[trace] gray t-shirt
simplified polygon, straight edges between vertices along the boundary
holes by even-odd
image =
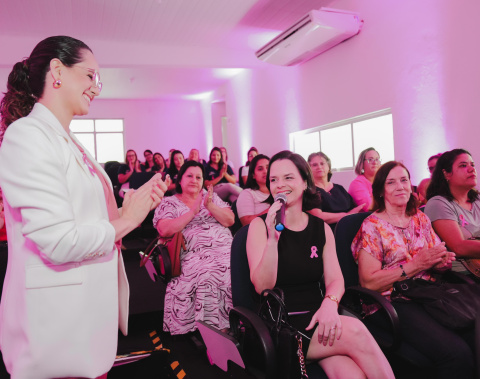
[[[470,211],[463,208],[454,201],[450,201],[442,196],[436,196],[427,201],[425,212],[430,219],[432,223],[437,220],[452,220],[457,222],[460,227],[464,238],[467,239],[473,237],[480,237],[480,201],[476,200],[472,205],[472,209]]]

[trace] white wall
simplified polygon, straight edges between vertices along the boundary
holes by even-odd
[[[243,159],[249,145],[253,145],[270,155],[289,147],[288,133],[313,127],[391,107],[394,121],[395,158],[404,162],[411,171],[414,184],[427,175],[427,160],[429,156],[456,147],[470,149],[475,159],[479,134],[476,124],[476,110],[480,103],[480,79],[477,19],[480,9],[480,3],[466,0],[424,0],[420,1],[372,0],[364,1],[338,0],[333,7],[359,12],[365,21],[364,27],[360,34],[306,63],[296,67],[278,67],[266,64],[262,70],[244,72],[218,91],[225,97],[229,120],[240,144],[229,152],[233,159]],[[355,175],[351,172],[334,175],[333,182],[348,183]]]
[[[125,129],[125,148],[135,150],[142,161],[144,149],[150,149],[154,152],[160,152],[166,159],[170,148],[180,149],[187,157],[191,148],[198,148],[202,157],[206,157],[211,143],[208,139],[211,122],[211,118],[208,114],[209,108],[204,107],[201,101],[170,100],[166,101],[140,100],[106,100],[96,99],[91,105],[88,117],[95,118],[123,118]]]

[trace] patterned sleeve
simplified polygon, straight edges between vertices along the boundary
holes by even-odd
[[[381,236],[381,232],[379,223],[374,220],[369,215],[364,221],[360,229],[354,239],[351,246],[352,251],[354,259],[358,264],[358,259],[360,250],[364,250],[376,259],[381,262],[383,262],[384,254],[384,249],[383,242]]]
[[[164,219],[174,219],[180,216],[179,215],[177,209],[177,208],[170,197],[168,197],[163,199],[156,209],[155,212],[153,220],[153,226],[156,228],[158,221]]]
[[[429,248],[439,245],[441,242],[440,238],[437,235],[433,229],[430,220],[427,215],[420,211],[419,210],[418,215],[418,216],[420,220],[420,224],[422,229],[422,233],[424,236]]]

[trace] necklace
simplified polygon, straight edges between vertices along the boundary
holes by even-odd
[[[402,224],[399,222],[395,223],[392,218],[388,211],[385,208],[385,213],[387,216],[390,223],[394,226],[398,228],[405,229],[409,227],[411,219],[411,217],[408,218],[407,222],[404,222],[404,224]]]

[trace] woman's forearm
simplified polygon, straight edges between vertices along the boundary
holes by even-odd
[[[226,207],[227,208],[222,208],[213,203],[211,203],[208,207],[207,209],[218,222],[222,225],[226,227],[229,227],[233,225],[235,221],[235,217],[233,212],[230,208]]]
[[[218,184],[222,178],[222,175],[219,175],[219,176],[211,180],[205,180],[205,187],[214,186]]]
[[[236,179],[235,175],[231,175],[226,172],[224,175],[224,176],[228,182],[232,184],[236,184]]]
[[[133,170],[123,174],[118,174],[118,179],[120,184],[122,184],[126,182],[130,177],[133,173]]]
[[[343,212],[341,213],[336,213],[324,212],[317,208],[315,208],[307,212],[321,219],[327,223],[327,224],[331,224],[336,223],[347,214]]]
[[[167,219],[159,220],[156,226],[158,232],[160,236],[165,237],[169,237],[178,232],[182,231],[185,227],[195,216],[194,210],[191,210],[186,213],[174,219]]]
[[[278,257],[278,241],[276,241],[269,239],[266,244],[260,261],[254,272],[251,273],[251,280],[255,287],[257,293],[261,293],[265,289],[272,289],[275,285],[277,279]]]

